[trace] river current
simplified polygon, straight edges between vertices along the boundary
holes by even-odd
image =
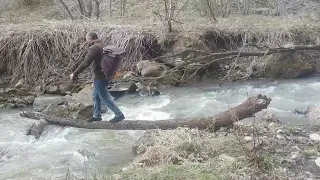
[[[92,130],[51,126],[45,130],[44,134],[37,141],[34,137],[25,135],[26,131],[34,121],[19,117],[19,111],[15,110],[0,110],[0,179],[66,179],[67,174],[74,177],[91,177],[97,173],[106,173],[117,172],[132,161],[133,156],[131,150],[132,145],[143,133],[143,131],[124,131],[102,130]],[[210,116],[226,110],[230,107],[234,107],[247,99],[248,95],[264,94],[273,99],[268,109],[257,115],[274,114],[284,123],[299,124],[309,123],[307,119],[301,116],[297,116],[292,113],[296,108],[301,109],[305,109],[310,105],[320,105],[320,81],[316,78],[311,79],[266,81],[258,81],[235,83],[220,86],[216,85],[211,85],[192,87],[173,88],[162,91],[160,96],[156,97],[134,97],[129,95],[116,101],[125,114],[126,118],[130,120],[157,120],[188,117],[197,117]],[[103,116],[103,120],[107,120],[113,116],[110,111]]]

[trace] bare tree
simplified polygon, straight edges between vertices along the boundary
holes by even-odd
[[[63,0],[59,0],[59,1],[63,6],[69,15],[72,20],[74,20],[74,18],[70,10]]]
[[[112,0],[109,0],[109,14],[111,18],[112,16]]]
[[[85,15],[85,10],[84,1],[82,0],[77,0],[78,2],[81,15],[81,17],[84,17]]]
[[[93,1],[91,0],[87,0],[86,3],[86,16],[87,18],[91,18],[92,14],[93,6]]]
[[[98,20],[100,17],[100,4],[99,0],[94,0],[95,4],[95,15]]]
[[[120,8],[121,12],[121,16],[124,16],[125,15],[126,5],[127,0],[121,0],[121,7]]]
[[[189,1],[190,0],[187,0],[183,3],[181,7],[179,9],[178,4],[179,0],[163,0],[164,10],[164,15],[163,15],[158,11],[154,11],[153,14],[161,20],[167,28],[169,33],[173,31],[172,24],[174,22],[180,22],[176,20],[177,17],[180,12],[185,6]]]

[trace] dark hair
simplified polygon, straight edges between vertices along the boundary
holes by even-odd
[[[98,37],[97,33],[93,32],[90,32],[87,34],[88,38],[89,36],[91,40],[95,40],[99,38]]]

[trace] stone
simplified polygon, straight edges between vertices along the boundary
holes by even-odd
[[[316,164],[319,168],[320,166],[320,157],[318,157],[315,161]]]
[[[37,86],[34,90],[35,94],[40,95],[42,93],[42,89],[41,86]]]
[[[66,97],[58,96],[38,96],[40,97],[36,97],[33,104],[33,109],[36,111],[40,112],[42,111],[50,105],[59,105],[63,104],[67,102],[67,98]]]
[[[298,152],[292,152],[291,155],[291,159],[294,160],[300,157],[301,157],[301,153],[297,151]]]
[[[244,139],[246,142],[249,142],[253,140],[254,139],[250,136],[245,136]]]
[[[18,89],[23,87],[25,83],[25,79],[21,79],[15,84],[15,88],[17,88]]]
[[[162,73],[164,69],[163,68],[163,67],[155,62],[152,62],[148,60],[141,60],[137,65],[137,69],[140,74],[144,77],[159,77]]]
[[[310,121],[311,124],[315,124],[319,125],[320,123],[320,106],[309,106],[307,110],[306,116]]]
[[[310,134],[309,137],[312,141],[315,141],[320,142],[320,135],[318,134]]]
[[[138,94],[141,96],[157,96],[161,94],[157,89],[156,87],[146,86],[140,83],[136,83],[136,84],[138,88],[137,89]]]
[[[92,106],[93,104],[92,95],[93,89],[93,85],[91,84],[87,84],[82,90],[77,93],[72,94],[71,99],[71,101],[69,102],[76,103],[80,103],[84,105],[85,106]]]
[[[57,86],[48,86],[47,88],[46,86],[45,93],[50,94],[59,94],[59,87]]]
[[[5,106],[5,108],[10,109],[12,109],[16,107],[16,105],[12,103],[6,103]]]
[[[0,104],[0,109],[1,109],[5,108],[5,104]]]
[[[280,135],[276,135],[276,138],[280,140],[284,140],[285,138],[284,137]]]
[[[300,115],[306,115],[307,114],[307,110],[301,109],[296,109],[292,112],[295,114]]]
[[[25,104],[16,104],[15,106],[18,108],[23,107],[27,107],[27,105]]]
[[[24,97],[23,100],[24,101],[29,105],[32,105],[34,103],[35,99],[35,97],[33,96],[26,96],[28,97]]]
[[[127,94],[128,93],[129,94],[137,93],[138,87],[136,84],[137,83],[132,82],[129,87],[128,90]]]

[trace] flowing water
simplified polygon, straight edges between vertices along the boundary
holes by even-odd
[[[39,140],[35,140],[34,137],[24,135],[26,131],[34,121],[19,117],[19,111],[0,111],[0,179],[65,179],[67,173],[72,172],[75,176],[82,177],[91,177],[97,172],[114,172],[118,171],[132,160],[131,148],[134,143],[143,133],[143,131],[122,131],[100,130],[92,130],[51,126],[46,130]],[[273,99],[267,111],[269,113],[274,113],[283,123],[308,123],[307,119],[300,116],[296,116],[292,112],[295,108],[305,109],[310,105],[320,104],[320,82],[316,79],[304,79],[302,80],[278,81],[266,81],[239,83],[220,86],[209,86],[167,89],[158,97],[149,97],[145,98],[128,96],[118,100],[117,103],[126,115],[127,119],[136,120],[157,120],[173,118],[210,116],[226,110],[239,104],[246,100],[248,95],[265,94]],[[112,113],[108,112],[103,117],[104,121],[112,117]]]

